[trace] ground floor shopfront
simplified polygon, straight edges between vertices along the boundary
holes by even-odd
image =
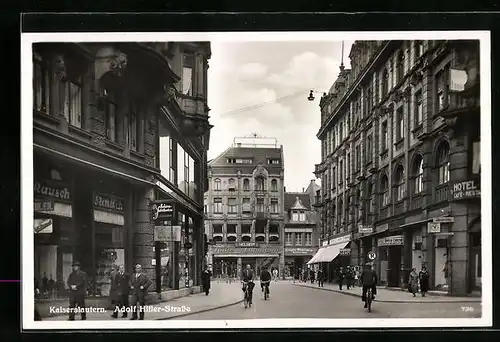
[[[249,265],[254,271],[257,276],[264,267],[269,270],[278,269],[279,274],[282,274],[284,267],[284,259],[283,248],[279,246],[266,245],[257,247],[246,247],[235,245],[215,245],[209,247],[209,253],[214,277],[230,277],[239,278],[241,275],[241,270]]]
[[[325,278],[325,282],[333,282],[337,280],[340,268],[351,265],[350,257],[351,251],[351,234],[350,233],[322,241],[322,246],[312,258],[308,261],[308,265],[322,270]]]
[[[317,251],[317,248],[311,247],[285,247],[284,252],[285,256],[284,261],[285,264],[282,276],[286,278],[292,278],[298,279],[304,270],[308,268],[307,262],[310,260]]]
[[[181,249],[181,242],[174,242],[177,246],[164,246],[161,256],[161,263],[164,268],[163,272],[158,276],[155,253],[154,234],[150,204],[155,198],[157,185],[132,177],[128,179],[103,168],[91,167],[59,154],[42,152],[34,149],[34,271],[35,283],[41,293],[36,297],[39,302],[58,300],[66,300],[68,296],[67,280],[74,262],[79,262],[83,271],[88,274],[87,296],[109,302],[111,283],[110,273],[112,269],[120,265],[124,265],[126,272],[133,273],[135,264],[141,264],[143,271],[154,281],[149,291],[158,292],[199,284],[201,276],[201,268],[196,260],[203,257],[202,220],[194,215],[188,216],[189,209],[179,215],[179,224],[183,226],[193,246],[190,250]],[[158,278],[162,276],[161,287],[158,287]]]

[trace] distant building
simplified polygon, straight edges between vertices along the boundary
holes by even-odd
[[[214,276],[237,275],[241,268],[248,264],[258,273],[262,267],[277,268],[281,272],[284,266],[283,243],[284,209],[284,185],[283,148],[273,139],[254,137],[252,138],[235,138],[233,146],[209,162],[208,171],[209,188],[205,195],[206,229],[207,234],[212,243],[209,248],[209,261],[212,265]]]

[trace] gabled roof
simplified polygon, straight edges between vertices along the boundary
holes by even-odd
[[[284,194],[284,208],[287,212],[292,209],[307,210],[311,210],[310,195],[306,193],[290,192],[288,192]]]
[[[254,148],[248,147],[231,147],[209,162],[209,166],[214,174],[220,173],[231,174],[235,174],[239,171],[245,174],[251,174],[258,165],[262,165],[270,174],[279,174],[283,169],[283,159],[282,148],[264,148],[258,147]],[[227,158],[234,159],[252,159],[251,163],[238,164],[234,163],[228,163]],[[275,164],[268,164],[269,159],[279,160],[279,163]]]

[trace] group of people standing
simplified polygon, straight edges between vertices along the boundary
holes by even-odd
[[[348,290],[352,287],[353,289],[359,282],[360,274],[359,270],[354,268],[355,267],[347,266],[346,268],[342,267],[338,270],[338,279],[339,289],[341,290],[343,289],[343,285],[347,285],[346,286]]]
[[[425,266],[424,265],[419,273],[416,272],[416,268],[412,268],[412,269],[409,275],[408,285],[409,291],[415,297],[418,292],[420,286],[420,290],[422,297],[426,297],[425,296],[429,289],[429,282],[430,276]]]

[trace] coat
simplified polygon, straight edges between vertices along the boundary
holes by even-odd
[[[409,288],[410,292],[416,292],[418,288],[418,276],[416,272],[411,272],[409,275]]]
[[[204,288],[209,289],[210,289],[210,284],[211,286],[210,279],[212,275],[210,271],[211,270],[207,270],[202,273],[202,284]]]
[[[244,282],[253,281],[254,275],[252,270],[251,269],[249,270],[246,269],[242,271],[242,279]]]
[[[148,289],[152,284],[152,282],[146,274],[142,273],[141,272],[137,278],[137,273],[135,273],[131,276],[130,281],[130,285],[133,295],[135,295],[139,297],[139,298],[143,298],[147,295]],[[140,289],[142,285],[143,289]]]
[[[81,270],[71,272],[68,278],[67,283],[70,289],[70,295],[85,295],[87,287],[87,276],[85,272]],[[76,289],[72,290],[72,285],[76,285]]]
[[[427,292],[429,289],[429,280],[430,276],[428,272],[426,271],[420,271],[419,276],[420,283],[420,287],[422,292]]]
[[[112,280],[112,288],[114,287],[115,292],[116,296],[128,295],[129,293],[130,275],[127,273],[120,274],[118,271],[114,276]]]

